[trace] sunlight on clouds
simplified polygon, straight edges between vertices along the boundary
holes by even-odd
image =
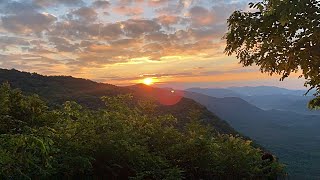
[[[154,63],[152,62],[157,63],[149,59],[151,58],[148,57],[140,57],[138,58],[131,58],[129,62],[121,63],[118,64],[122,64],[126,65],[135,64],[143,64],[147,62],[150,63]]]
[[[176,55],[174,56],[165,56],[160,58],[160,60],[166,61],[175,60],[181,60],[187,57]]]
[[[183,0],[179,1],[159,0],[147,1],[140,0],[104,1],[94,1],[84,0],[84,3],[69,3],[72,1],[55,1],[50,3],[43,1],[16,1],[11,5],[9,1],[1,1],[2,19],[0,27],[0,46],[1,66],[7,68],[14,68],[27,71],[34,71],[48,75],[64,74],[121,85],[126,84],[141,83],[140,74],[154,74],[153,80],[157,83],[176,82],[218,81],[229,80],[245,81],[259,74],[252,75],[254,70],[250,69],[246,72],[238,65],[235,57],[226,57],[223,51],[225,42],[222,38],[227,29],[226,20],[233,10],[247,7],[247,3],[243,1],[219,1],[219,3],[212,3],[212,1]]]

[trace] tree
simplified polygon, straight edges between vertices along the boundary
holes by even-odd
[[[236,54],[236,56],[244,66],[258,65],[262,73],[267,73],[271,75],[276,74],[282,75],[281,81],[294,72],[302,71],[301,77],[306,78],[305,87],[310,86],[309,90],[316,89],[315,99],[310,102],[309,107],[314,108],[320,107],[320,24],[320,2],[317,0],[264,0],[261,2],[249,4],[250,8],[256,9],[250,12],[236,11],[228,18],[228,31],[225,37],[227,40],[227,45],[224,52],[229,55]]]

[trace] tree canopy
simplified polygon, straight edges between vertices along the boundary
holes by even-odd
[[[309,107],[314,108],[320,107],[320,24],[320,2],[317,0],[266,0],[256,3],[250,3],[249,6],[255,10],[249,11],[236,11],[228,18],[228,31],[225,36],[227,40],[227,45],[224,51],[229,55],[236,54],[237,57],[244,66],[259,65],[261,72],[268,73],[271,75],[276,74],[282,75],[281,81],[294,72],[302,71],[301,77],[306,78],[305,86],[316,89],[317,93],[315,94],[316,98],[309,103]]]
[[[114,97],[106,97],[102,98],[106,108],[99,110],[89,110],[74,102],[65,102],[62,108],[51,109],[36,95],[26,96],[19,90],[10,88],[9,84],[5,84],[0,87],[0,179],[77,179],[81,178],[90,179],[204,179],[244,179],[274,179],[278,176],[283,175],[283,165],[273,158],[265,159],[263,151],[252,146],[250,141],[237,137],[217,133],[212,127],[201,124],[194,113],[190,114],[191,121],[180,128],[176,125],[180,122],[171,115],[155,115],[148,103],[140,103],[140,106],[132,107],[127,103],[132,100],[132,95],[122,95]]]

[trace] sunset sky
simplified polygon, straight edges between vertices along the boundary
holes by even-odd
[[[270,77],[259,72],[257,67],[251,67],[243,68],[235,57],[228,57],[223,52],[226,43],[222,38],[227,29],[226,22],[229,15],[235,10],[248,10],[248,0],[120,0],[116,1],[92,0],[24,0],[16,1],[0,0],[1,17],[0,28],[0,68],[14,68],[20,70],[48,75],[68,75],[119,85],[128,85],[142,82],[146,78],[151,78],[160,86],[168,86],[178,88],[183,88],[199,86],[206,87],[247,86],[272,85],[298,89],[303,89],[302,80],[296,80],[296,76],[283,82],[279,82],[279,77]]]

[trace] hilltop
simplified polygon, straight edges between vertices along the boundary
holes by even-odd
[[[144,99],[149,94],[145,91],[157,89],[143,85],[136,85],[140,88],[126,87],[121,87],[105,83],[99,83],[86,79],[76,78],[69,76],[45,76],[35,73],[22,72],[17,70],[12,70],[0,69],[0,84],[7,82],[14,88],[18,88],[28,94],[37,94],[50,104],[53,107],[60,105],[66,101],[74,101],[89,108],[95,109],[104,107],[104,103],[99,99],[103,96],[116,96],[122,94],[133,94],[136,99]],[[204,106],[189,98],[181,97],[177,103],[169,106],[164,105],[158,102],[157,110],[159,114],[165,114],[169,113],[176,117],[183,124],[189,121],[189,118],[191,111],[198,111],[201,119],[205,122],[210,124],[219,132],[225,134],[238,134],[227,122],[222,120],[217,116],[208,110]]]

